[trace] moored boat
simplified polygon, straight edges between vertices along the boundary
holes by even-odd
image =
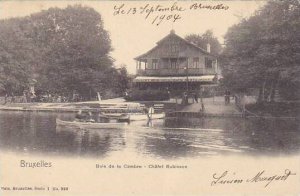
[[[127,125],[129,124],[126,122],[110,122],[104,123],[92,122],[88,122],[70,121],[66,121],[58,119],[56,119],[56,125],[61,126],[75,126],[80,128],[93,129],[112,129],[121,128]]]
[[[144,121],[158,119],[163,119],[165,117],[165,113],[156,113],[152,114],[142,113],[136,113],[118,114],[112,114],[103,113],[99,116],[102,118],[115,119],[117,119],[119,123],[120,122],[139,121]]]
[[[165,113],[155,113],[150,115],[141,113],[136,113],[134,114],[129,114],[130,121],[139,121],[148,120],[161,119],[165,118]]]
[[[101,119],[105,119],[109,121],[125,122],[129,122],[130,120],[130,116],[127,114],[111,114],[102,113],[98,115]]]

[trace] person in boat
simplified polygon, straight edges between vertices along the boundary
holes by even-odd
[[[83,114],[82,111],[83,110],[79,110],[75,116],[75,120],[78,121],[82,122],[85,121],[86,117],[87,116]]]
[[[95,122],[95,120],[94,120],[91,112],[88,112],[88,115],[86,119],[86,122]]]

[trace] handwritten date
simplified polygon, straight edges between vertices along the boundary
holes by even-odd
[[[151,6],[153,5],[148,4],[138,7],[127,7],[124,3],[119,5],[115,5],[113,14],[114,16],[119,15],[142,15],[144,16],[146,20],[151,20],[152,22],[151,23],[156,25],[160,25],[163,21],[170,21],[175,22],[181,18],[180,12],[186,11],[184,10],[186,9],[180,6],[175,2],[169,7],[165,7],[161,5],[157,5]]]

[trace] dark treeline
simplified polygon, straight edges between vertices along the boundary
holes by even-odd
[[[109,34],[104,28],[103,22],[100,14],[91,8],[75,5],[77,6],[70,6],[64,9],[54,8],[31,15],[27,17],[7,19],[0,21],[0,90],[1,94],[14,95],[21,95],[34,80],[36,91],[38,94],[49,93],[57,94],[69,97],[76,93],[85,99],[89,99],[96,96],[97,91],[103,94],[110,92],[111,95],[121,93],[126,89],[128,80],[126,68],[117,69],[114,67],[113,60],[109,55],[112,50]]]
[[[259,89],[259,101],[273,101],[277,91],[284,99],[299,99],[300,97],[300,22],[300,4],[298,0],[288,0],[286,1],[269,1],[264,7],[257,11],[254,15],[247,19],[243,19],[239,24],[235,25],[229,29],[225,37],[225,42],[226,46],[222,55],[222,60],[224,80],[224,84],[229,88],[235,91],[243,91],[249,88],[255,88]]]
[[[186,36],[185,37],[186,40],[192,43],[205,50],[207,49],[207,44],[210,44],[211,55],[212,54],[218,57],[222,50],[222,47],[218,40],[214,35],[212,30],[208,30],[202,34],[190,34]]]

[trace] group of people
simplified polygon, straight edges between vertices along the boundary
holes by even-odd
[[[224,95],[225,101],[225,105],[231,104],[230,103],[231,92],[227,89],[227,91],[226,89]],[[182,95],[182,103],[183,105],[187,105],[188,103],[188,97],[189,99],[187,92],[184,92]],[[199,92],[197,90],[194,94],[193,92],[193,98],[196,103],[199,103],[199,97],[202,98],[199,96]]]
[[[122,120],[127,120],[125,119],[129,116],[125,114],[118,116],[116,116],[112,117],[102,113],[103,112],[97,112],[96,116],[91,113],[93,112],[84,112],[80,109],[76,114],[75,117],[75,121],[80,122],[92,122],[103,123],[108,122],[110,118]],[[148,119],[150,120],[152,119],[152,115],[155,113],[153,105],[144,108],[144,114],[147,115]]]
[[[182,103],[183,105],[187,105],[188,103],[188,97],[189,99],[187,92],[184,92],[182,96]],[[194,100],[197,104],[199,101],[199,93],[197,90],[196,92],[192,94]]]
[[[79,110],[75,116],[75,121],[82,122],[96,122],[91,112],[83,113],[82,110]],[[98,117],[97,121],[100,122],[100,113],[96,116]]]

